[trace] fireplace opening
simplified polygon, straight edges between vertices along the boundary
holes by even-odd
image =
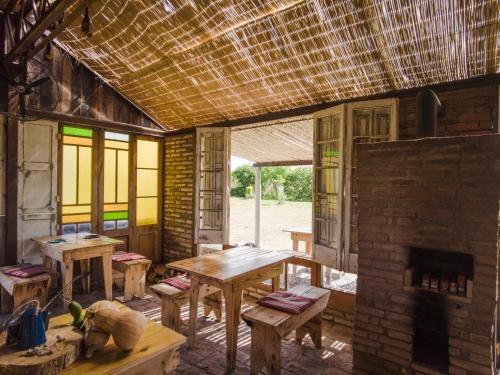
[[[429,294],[419,290],[414,296],[414,338],[412,351],[413,357],[413,361],[429,366],[444,373],[448,373],[449,359],[449,351],[447,323],[446,303],[444,295],[438,294]]]

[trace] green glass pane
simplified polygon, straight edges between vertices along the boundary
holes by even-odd
[[[84,137],[88,138],[92,138],[92,131],[91,129],[87,129],[74,127],[68,126],[64,126],[63,129],[63,134],[67,135]]]
[[[126,211],[123,211],[119,212],[105,212],[104,215],[104,220],[119,220],[128,219],[128,212]]]

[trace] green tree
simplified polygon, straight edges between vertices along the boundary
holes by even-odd
[[[295,201],[312,201],[312,168],[308,167],[301,167],[299,168],[291,169],[287,174],[285,178],[284,185],[284,191],[288,200]]]
[[[263,199],[272,199],[282,201],[285,199],[284,190],[284,182],[288,173],[290,168],[286,167],[263,167],[261,173],[261,177],[262,195]]]
[[[242,198],[246,197],[246,191],[247,187],[255,185],[255,171],[253,167],[249,165],[243,165],[232,171],[231,178],[231,196],[241,197]]]

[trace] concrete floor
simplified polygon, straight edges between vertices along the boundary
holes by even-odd
[[[339,375],[351,374],[352,364],[351,329],[340,325],[334,325],[328,321],[324,321],[323,332],[324,336],[322,349],[315,349],[308,336],[302,346],[295,342],[293,333],[282,342],[282,375],[326,374]],[[175,373],[181,375],[214,375],[225,374],[225,331],[224,314],[221,322],[216,322],[212,313],[208,318],[203,318],[202,305],[200,305],[198,316],[197,331],[197,343],[195,349],[181,348],[181,364]],[[250,363],[250,329],[243,321],[239,327],[239,336],[237,362],[237,367],[233,374],[248,374]],[[160,310],[159,301],[154,294],[148,293],[143,300],[135,299],[125,304],[131,308],[142,312],[149,318],[160,323]],[[94,292],[88,295],[75,295],[74,299],[80,302],[84,307],[104,297],[102,292]],[[56,315],[63,313],[62,303],[57,303],[51,307],[51,314]],[[188,305],[181,310],[182,318],[187,322],[188,314]],[[244,301],[243,310],[250,308],[254,304],[250,301]],[[115,289],[112,294],[119,300],[122,295],[119,290]],[[186,326],[181,329],[186,334]]]

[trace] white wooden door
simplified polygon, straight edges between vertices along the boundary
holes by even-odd
[[[18,153],[18,242],[18,261],[36,261],[41,258],[41,254],[35,244],[31,239],[38,236],[55,235],[57,222],[56,218],[57,208],[57,143],[58,123],[46,120],[41,120],[34,122],[19,122]]]
[[[195,244],[223,244],[228,243],[229,233],[229,206],[230,184],[230,128],[197,128],[196,135],[196,189],[195,212]]]
[[[357,273],[357,260],[359,251],[358,247],[357,228],[358,198],[356,184],[356,144],[375,143],[398,139],[398,99],[383,99],[377,100],[357,102],[348,104],[347,109],[348,114],[347,119],[347,131],[345,159],[345,184],[344,237],[343,270],[347,272]]]
[[[345,123],[345,104],[314,113],[313,158],[313,221],[313,257],[318,263],[335,268],[340,268],[342,263],[343,232],[342,232],[344,149]]]

